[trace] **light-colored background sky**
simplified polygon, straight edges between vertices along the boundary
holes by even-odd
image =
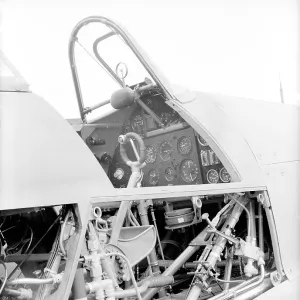
[[[123,24],[161,69],[171,82],[196,90],[271,100],[280,102],[279,87],[279,73],[281,78],[286,101],[292,103],[300,102],[300,5],[298,0],[187,0],[183,1],[169,0],[126,0],[80,0],[51,0],[1,0],[1,48],[31,85],[31,90],[45,98],[49,102],[66,118],[79,117],[68,58],[68,42],[71,31],[77,22],[90,15],[100,15],[111,18]]]

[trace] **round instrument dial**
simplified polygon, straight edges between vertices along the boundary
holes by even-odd
[[[217,171],[214,169],[210,169],[207,173],[207,180],[210,184],[214,184],[218,183],[219,179],[219,175]]]
[[[148,173],[148,183],[153,186],[157,185],[159,181],[159,172],[155,169],[151,169]]]
[[[176,175],[176,171],[171,167],[167,167],[165,170],[165,177],[167,181],[173,181],[175,179]]]
[[[219,175],[222,182],[227,183],[231,181],[231,178],[227,170],[224,167],[220,170]]]
[[[183,155],[186,155],[190,153],[192,148],[192,142],[190,138],[185,136],[183,136],[179,138],[178,143],[178,152]]]
[[[162,160],[167,161],[171,159],[172,147],[171,143],[167,141],[164,141],[160,146],[159,150],[159,154]]]
[[[149,164],[151,163],[152,165],[156,160],[157,156],[157,152],[154,146],[151,145],[146,147],[146,157],[145,162]]]
[[[199,170],[196,163],[192,160],[190,159],[185,159],[187,160],[183,160],[180,165],[180,175],[183,180],[188,183],[194,182],[199,173]]]
[[[201,146],[208,146],[207,142],[199,135],[198,134],[197,139],[198,141]]]
[[[134,131],[138,133],[142,132],[144,124],[143,117],[141,114],[137,114],[134,116],[133,117],[131,121],[131,126]]]

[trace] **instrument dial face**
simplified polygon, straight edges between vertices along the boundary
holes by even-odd
[[[162,160],[167,161],[171,159],[172,149],[172,145],[168,141],[164,141],[160,146],[159,150],[159,154]]]
[[[223,167],[220,171],[219,173],[221,181],[225,183],[227,183],[231,181],[231,178],[227,170]]]
[[[142,132],[144,124],[143,117],[141,114],[136,114],[132,119],[131,123],[132,129],[136,132]]]
[[[214,169],[210,169],[207,173],[207,180],[210,184],[214,184],[218,183],[219,179],[219,175],[217,171]]]
[[[198,141],[201,146],[208,146],[207,142],[199,135],[198,134],[197,139]]]
[[[194,182],[199,173],[199,170],[196,163],[191,159],[185,159],[187,160],[183,160],[180,165],[180,175],[183,180],[188,183]]]
[[[146,157],[145,162],[148,164],[153,164],[156,160],[157,156],[157,152],[154,146],[151,145],[146,147]]]
[[[192,142],[190,138],[185,136],[182,136],[178,141],[178,150],[180,154],[185,155],[189,154],[191,152],[192,146]]]
[[[148,183],[152,186],[154,186],[158,184],[159,180],[159,172],[155,169],[151,169],[150,171],[149,169],[148,176]]]
[[[176,175],[176,171],[171,167],[167,167],[165,171],[165,177],[167,181],[173,181],[175,179]]]

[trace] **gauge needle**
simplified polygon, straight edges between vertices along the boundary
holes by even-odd
[[[191,172],[190,174],[191,180],[193,180]]]

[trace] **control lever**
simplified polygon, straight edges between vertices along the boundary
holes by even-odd
[[[211,222],[209,218],[209,214],[208,213],[204,213],[202,216],[202,219],[206,221],[211,228],[207,230],[207,233],[214,233],[226,239],[232,243],[236,246],[238,246],[240,243],[241,242],[237,239],[229,236],[217,230],[213,223]]]

